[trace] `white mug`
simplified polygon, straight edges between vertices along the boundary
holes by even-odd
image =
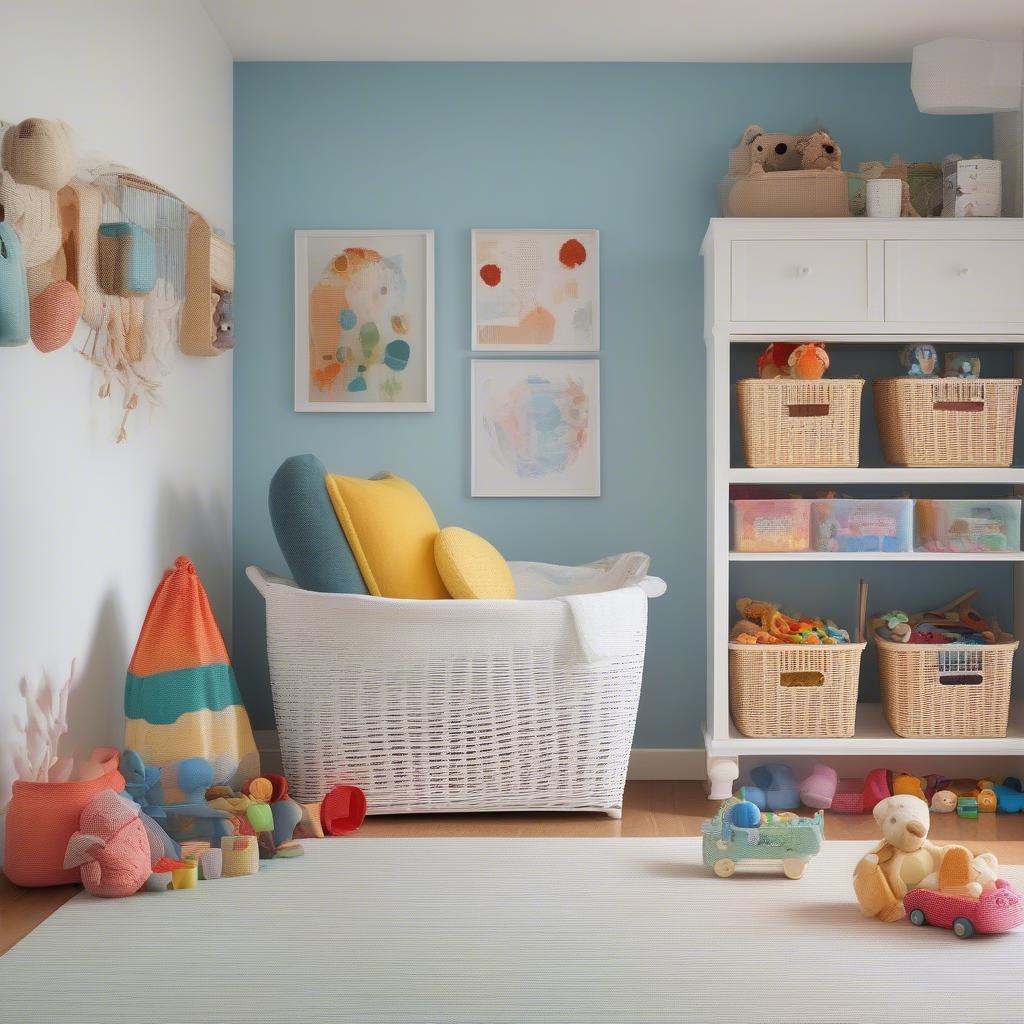
[[[902,200],[902,180],[890,178],[869,179],[866,184],[866,208],[867,216],[881,218],[896,218],[900,216]]]

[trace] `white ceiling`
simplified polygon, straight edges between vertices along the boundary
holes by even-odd
[[[908,61],[914,44],[947,35],[996,36],[1024,34],[1024,0],[202,0],[237,60],[401,60],[405,61],[538,60],[642,60],[799,62]]]

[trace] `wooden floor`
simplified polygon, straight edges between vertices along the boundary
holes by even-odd
[[[701,821],[714,813],[717,805],[706,801],[700,782],[628,782],[621,821],[593,814],[477,814],[369,817],[358,835],[362,837],[592,837],[597,838],[698,836]],[[1024,863],[1024,815],[985,815],[975,820],[960,819],[954,815],[933,815],[931,835],[937,841],[958,842],[977,849],[991,849],[1003,863]],[[8,950],[77,891],[75,886],[44,889],[19,889],[0,877],[0,954]],[[876,839],[877,829],[871,815],[828,815],[826,830],[829,839]]]

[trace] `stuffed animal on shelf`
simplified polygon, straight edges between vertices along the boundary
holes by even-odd
[[[771,133],[765,132],[759,125],[753,124],[746,128],[741,138],[741,145],[746,147],[749,159],[749,175],[754,176],[762,175],[767,172],[798,170],[801,166],[801,155],[797,148],[801,140],[800,136],[777,132]]]
[[[762,351],[757,364],[758,374],[761,379],[789,378],[794,379],[820,379],[829,367],[829,360],[824,343],[815,341],[801,344],[780,342],[772,342]]]
[[[817,130],[797,143],[797,150],[801,157],[801,169],[822,170],[841,172],[841,148],[828,132],[823,130]]]
[[[935,886],[945,857],[952,850],[964,848],[953,845],[939,845],[929,841],[930,818],[928,804],[915,796],[903,794],[887,798],[874,806],[873,815],[882,832],[882,841],[859,861],[854,872],[854,889],[863,914],[889,923],[905,917],[903,898],[909,891],[925,886]],[[993,883],[997,873],[998,862],[991,853],[969,856],[962,884],[978,894]]]
[[[118,897],[131,895],[141,889],[150,876],[153,862],[149,838],[139,815],[139,806],[114,790],[105,790],[97,795],[82,811],[79,830],[70,837],[64,861],[64,868],[81,867],[81,883],[92,894],[103,897]]]

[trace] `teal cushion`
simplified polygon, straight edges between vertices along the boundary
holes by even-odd
[[[310,453],[287,458],[273,476],[269,489],[269,510],[277,541],[296,583],[305,590],[333,593],[368,594],[367,589],[329,498],[325,483],[326,470],[320,460]]]

